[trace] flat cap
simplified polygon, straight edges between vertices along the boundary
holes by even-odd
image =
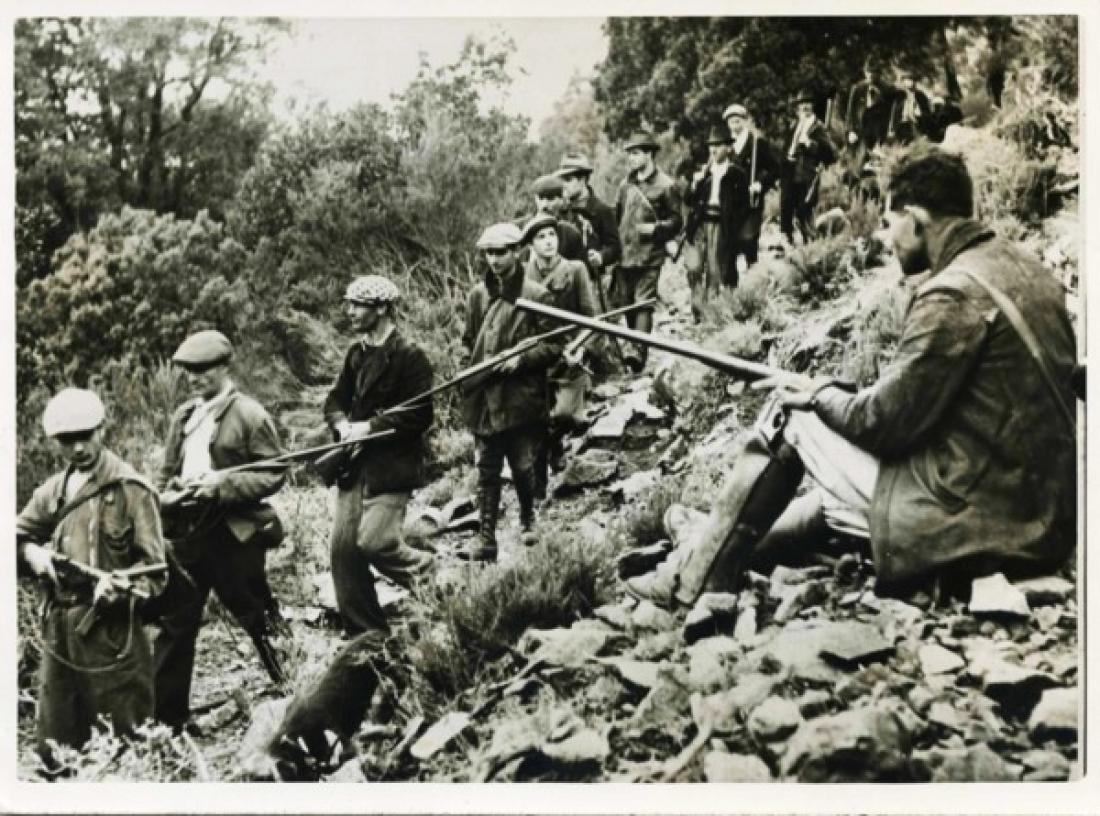
[[[726,107],[723,112],[722,117],[724,120],[734,116],[748,118],[748,112],[744,105],[735,103]]]
[[[561,160],[556,175],[563,176],[578,174],[591,174],[593,171],[593,166],[587,156],[582,153],[566,153]]]
[[[344,299],[356,303],[371,305],[379,303],[393,303],[400,299],[400,291],[392,281],[380,275],[368,275],[357,277],[350,282],[345,291]]]
[[[630,136],[624,144],[623,149],[627,151],[637,148],[649,149],[655,151],[659,150],[659,146],[654,136],[650,133],[643,131],[637,131]]]
[[[518,245],[522,239],[522,234],[519,227],[509,222],[502,222],[487,227],[478,239],[476,245],[477,249],[505,248]]]
[[[796,105],[804,103],[816,103],[815,95],[807,89],[803,89],[795,95],[795,96],[792,100],[791,104]]]
[[[562,195],[564,188],[562,180],[557,174],[548,174],[539,177],[532,183],[532,190],[536,196],[558,196]]]
[[[727,128],[723,126],[715,126],[710,129],[707,141],[707,145],[713,145],[728,144],[732,142],[732,138]]]
[[[187,367],[207,367],[226,362],[232,357],[233,349],[232,345],[222,332],[214,330],[204,330],[191,335],[184,340],[177,349],[172,358],[175,363]]]
[[[540,213],[527,221],[522,230],[522,239],[524,243],[530,242],[539,231],[547,226],[556,227],[557,223],[557,219],[553,216],[547,213]]]
[[[66,388],[54,396],[48,403],[42,415],[42,422],[45,433],[52,438],[62,434],[77,433],[89,431],[99,427],[104,420],[105,412],[103,403],[95,393],[84,389]]]

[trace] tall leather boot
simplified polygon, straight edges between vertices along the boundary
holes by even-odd
[[[521,529],[521,542],[526,546],[531,546],[537,543],[537,537],[534,531],[535,516],[536,477],[532,470],[520,473],[513,473],[513,482],[515,486],[519,507],[519,517]]]
[[[471,548],[464,553],[463,557],[469,560],[476,560],[495,561],[498,553],[496,533],[501,495],[501,485],[499,481],[492,483],[480,483],[478,490],[478,506],[480,517],[478,534]]]

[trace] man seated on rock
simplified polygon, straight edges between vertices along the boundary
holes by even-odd
[[[773,433],[753,434],[704,525],[650,572],[627,578],[628,591],[666,606],[692,605],[702,591],[732,589],[749,560],[828,528],[869,540],[880,594],[905,595],[937,579],[942,589],[966,588],[972,578],[1000,571],[1012,577],[1055,570],[1073,553],[1076,527],[1075,422],[1071,376],[1075,361],[1075,339],[1059,285],[1037,260],[973,219],[973,183],[961,158],[933,147],[917,147],[897,161],[889,180],[883,228],[906,276],[932,270],[914,294],[894,361],[873,386],[859,390],[790,373],[757,384],[779,389],[763,415]],[[742,463],[769,452],[774,467],[760,485],[745,484]],[[804,468],[814,479],[817,489],[791,502]]]

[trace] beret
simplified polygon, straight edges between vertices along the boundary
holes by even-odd
[[[589,174],[593,173],[593,167],[587,156],[582,153],[566,153],[562,158],[559,167],[557,171],[557,175],[562,176],[582,173]]]
[[[539,231],[547,226],[556,227],[558,221],[551,214],[539,214],[527,221],[522,230],[522,238],[523,242],[530,242]]]
[[[502,222],[490,226],[485,229],[477,241],[476,246],[479,249],[502,248],[511,247],[519,244],[522,239],[522,233],[517,225],[507,222]]]
[[[545,196],[546,195],[562,195],[564,187],[560,177],[554,174],[542,175],[534,181],[532,185],[532,189],[535,195]]]
[[[722,119],[727,119],[733,116],[739,116],[748,118],[748,111],[743,105],[734,103],[728,106],[724,111],[722,115]]]
[[[87,390],[67,387],[54,396],[48,403],[43,413],[42,422],[45,433],[51,437],[63,434],[83,432],[93,430],[103,422],[105,415],[104,405],[96,394]]]
[[[184,340],[177,349],[172,358],[175,363],[185,366],[206,367],[229,361],[233,352],[232,344],[221,332],[214,330],[204,330],[191,335]]]
[[[368,275],[356,277],[348,285],[344,296],[345,300],[363,304],[390,303],[400,300],[400,291],[392,281],[380,275]]]

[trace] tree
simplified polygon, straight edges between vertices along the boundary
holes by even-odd
[[[72,233],[92,228],[100,214],[128,205],[190,217],[205,208],[217,217],[233,194],[238,178],[250,164],[268,124],[266,91],[250,76],[249,65],[287,25],[273,20],[177,18],[29,18],[15,21],[16,188],[20,284],[48,273],[49,257]]]

